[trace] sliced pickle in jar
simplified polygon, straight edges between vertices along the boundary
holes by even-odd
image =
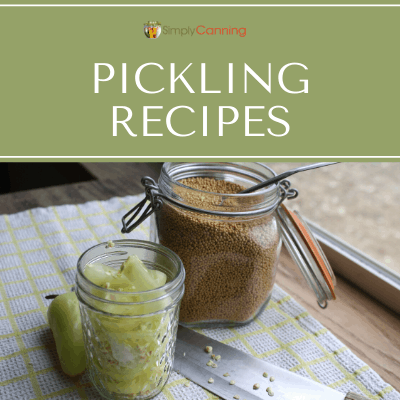
[[[99,309],[111,314],[128,315],[142,315],[156,312],[168,306],[171,299],[167,298],[156,300],[155,299],[163,296],[164,292],[153,293],[144,293],[150,290],[154,290],[166,284],[167,279],[166,274],[160,271],[147,268],[143,262],[136,256],[130,256],[121,266],[119,270],[100,263],[95,263],[87,265],[84,272],[85,276],[93,283],[107,290],[107,291],[95,289],[91,290],[95,296],[111,301],[142,303],[142,304],[125,305],[108,303],[99,304],[99,301],[94,301]],[[113,294],[112,291],[123,292],[123,293]],[[131,325],[127,321],[126,325]]]
[[[136,291],[145,291],[155,289],[164,285],[166,281],[166,275],[160,271],[152,270],[148,269],[137,256],[129,256],[127,260],[123,264],[121,268],[122,274],[125,277],[136,287]]]
[[[123,275],[118,273],[118,271],[113,268],[101,263],[93,263],[87,265],[84,272],[85,276],[93,283],[101,287],[105,287],[106,283],[111,283],[115,286],[121,284],[121,285],[126,284],[131,284],[130,280]]]
[[[97,262],[86,267],[84,273],[86,277],[102,289],[92,289],[92,293],[100,300],[93,300],[95,308],[108,314],[98,313],[88,309],[88,316],[91,321],[93,331],[97,338],[97,346],[96,356],[92,360],[102,383],[110,392],[133,396],[147,390],[152,391],[160,384],[160,379],[165,381],[168,376],[165,372],[165,361],[160,363],[161,355],[165,354],[168,340],[163,340],[169,330],[169,319],[165,318],[166,314],[158,312],[167,309],[172,300],[163,289],[152,291],[165,285],[168,277],[163,272],[150,269],[135,256],[131,256],[122,265],[119,271]],[[132,303],[124,305],[123,302]]]

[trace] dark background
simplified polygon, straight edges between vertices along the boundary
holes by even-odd
[[[95,163],[77,163],[73,162],[69,163],[39,163],[0,163],[0,194],[14,193],[27,190],[43,188],[54,186],[106,179],[122,179],[125,175],[128,184],[133,175],[137,176],[142,170],[144,175],[153,171],[157,172],[160,170],[162,163],[109,163],[105,164]]]
[[[134,162],[122,163],[78,163],[74,162],[68,163],[31,163],[0,163],[0,214],[11,214],[27,209],[65,204],[77,204],[95,200],[104,200],[117,196],[137,195],[145,192],[141,182],[142,176],[149,176],[157,180],[160,174],[162,163],[138,163]]]
[[[76,163],[0,163],[0,194],[3,194],[46,187],[87,181],[97,179],[82,164]]]

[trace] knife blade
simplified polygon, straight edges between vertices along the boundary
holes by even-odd
[[[184,327],[179,325],[176,345],[174,366],[174,370],[187,378],[203,387],[212,393],[226,400],[232,400],[236,394],[241,400],[254,400],[267,399],[271,397],[276,400],[368,400],[361,396],[350,393],[346,395],[335,390],[268,363],[234,348],[207,337]],[[205,351],[206,346],[211,346],[213,355],[221,355],[221,360],[214,362],[218,368],[207,366],[207,362],[211,360],[211,355]],[[253,389],[253,385],[259,383],[260,389]],[[274,395],[272,397],[267,391],[267,387]],[[263,377],[264,371],[268,374],[267,378]],[[235,383],[233,385],[229,384],[232,379]],[[230,375],[225,377],[226,372]],[[211,377],[213,382],[209,383]]]

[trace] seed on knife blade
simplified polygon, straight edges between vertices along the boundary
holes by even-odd
[[[271,383],[272,382],[276,379],[272,376],[270,378]]]
[[[229,383],[230,385],[234,385],[235,383],[234,379],[233,381],[232,379]]]
[[[264,372],[263,375],[263,377],[267,378],[268,377],[268,373]]]
[[[240,398],[239,395],[234,395],[233,398],[237,400],[241,399]]]
[[[223,374],[224,377],[228,377],[229,375],[229,373],[227,373]]]
[[[215,358],[216,361],[219,361],[221,359],[221,355],[217,355]]]
[[[215,363],[212,363],[211,367],[212,365],[212,368],[216,368],[219,366]]]
[[[206,346],[205,351],[208,353],[212,353],[212,347],[210,346]]]
[[[260,384],[259,383],[255,383],[253,386],[254,391],[255,390],[258,390],[260,388]]]
[[[209,378],[208,383],[213,383],[214,381],[214,379],[213,378]]]

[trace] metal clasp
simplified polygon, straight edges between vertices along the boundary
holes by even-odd
[[[291,182],[288,180],[283,180],[279,182],[279,187],[281,199],[278,204],[277,207],[281,206],[280,205],[285,199],[292,200],[298,197],[299,193],[298,189],[292,188],[291,187]]]
[[[159,188],[156,182],[151,177],[146,176],[141,179],[141,182],[145,189],[145,198],[134,207],[127,213],[122,217],[122,223],[123,227],[121,230],[122,233],[128,233],[132,231],[157,210],[161,209],[163,202],[161,196],[159,192]],[[141,210],[145,207],[147,201],[151,202],[150,203],[141,214]]]
[[[163,204],[163,198],[169,202],[190,211],[214,215],[221,215],[233,217],[247,215],[257,215],[264,211],[257,210],[249,212],[223,212],[222,214],[218,211],[200,209],[177,201],[160,193],[157,183],[151,177],[143,177],[141,181],[142,184],[145,188],[145,198],[135,206],[127,213],[122,218],[122,223],[123,227],[121,230],[122,233],[128,233],[132,231],[151,215],[156,211],[160,210]],[[291,200],[297,197],[299,193],[296,189],[290,188],[291,184],[289,180],[283,180],[279,182],[280,198],[279,202],[274,206],[275,210],[286,199]],[[145,208],[147,201],[151,203]]]

